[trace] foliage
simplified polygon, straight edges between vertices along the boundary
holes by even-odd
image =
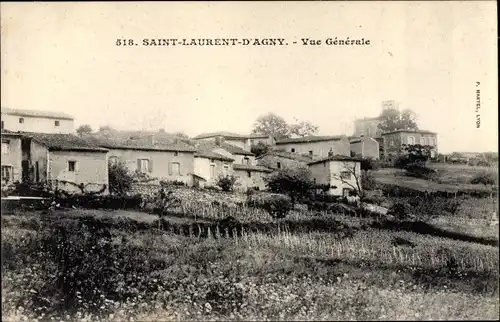
[[[228,192],[233,190],[236,182],[237,181],[237,177],[233,175],[224,175],[226,176],[220,175],[222,176],[219,176],[216,182],[216,185],[222,189],[222,191]]]
[[[429,180],[436,180],[438,176],[436,170],[427,167],[423,164],[415,163],[410,164],[406,165],[405,170],[405,175],[407,176]]]
[[[100,126],[98,131],[101,132],[109,131],[113,131],[115,130],[111,127],[107,125],[102,125]]]
[[[361,185],[363,189],[369,190],[373,190],[377,188],[377,184],[373,175],[373,173],[369,170],[362,170],[361,177]]]
[[[299,199],[306,197],[309,191],[314,187],[314,183],[312,179],[310,170],[306,168],[297,167],[295,168],[287,168],[279,169],[268,176],[264,179],[269,190],[272,192],[287,194],[291,199],[294,204]]]
[[[173,133],[173,135],[182,139],[189,139],[189,136],[186,134],[182,132],[177,132]]]
[[[254,124],[253,128],[252,133],[257,134],[261,134],[273,136],[277,139],[281,139],[289,137],[289,129],[285,119],[273,113],[268,113],[257,118],[256,122]]]
[[[389,216],[393,216],[395,219],[400,220],[407,220],[413,218],[412,214],[411,216],[412,211],[412,207],[408,203],[402,202],[398,202],[393,205],[390,208],[387,213]]]
[[[76,130],[76,132],[78,135],[89,134],[93,131],[90,125],[86,124],[79,126]]]
[[[257,207],[263,209],[268,212],[269,215],[275,219],[285,218],[292,208],[291,198],[285,195],[279,194],[259,193],[255,193],[248,196],[247,201],[247,205],[250,207]]]
[[[362,158],[361,161],[361,170],[372,170],[376,171],[376,170],[380,169],[380,161],[369,157],[365,158]]]
[[[174,180],[161,180],[160,183],[160,185],[165,186],[170,186],[168,185],[175,186],[186,186],[186,183],[184,181]]]
[[[391,107],[383,110],[380,116],[381,121],[378,126],[382,133],[394,131],[399,129],[410,130],[417,130],[418,128],[416,121],[416,116],[414,112],[408,109],[401,111],[395,107]]]
[[[270,146],[260,141],[258,143],[251,146],[251,152],[256,156],[258,157],[265,154],[269,151],[270,147]]]
[[[305,121],[300,121],[300,122],[296,119],[297,123],[289,125],[289,128],[288,132],[289,136],[305,137],[306,136],[315,135],[318,131],[319,127],[309,122]]]
[[[134,177],[130,173],[125,164],[121,162],[115,163],[109,163],[108,170],[109,190],[111,194],[120,195],[124,195],[129,192],[131,188],[134,181]]]
[[[477,184],[490,185],[494,185],[496,182],[496,178],[494,174],[490,172],[483,172],[475,175],[470,181],[471,184]]]

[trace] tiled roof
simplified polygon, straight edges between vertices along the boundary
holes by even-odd
[[[218,146],[215,142],[209,141],[199,141],[193,140],[191,144],[195,146],[199,151],[200,149],[213,151],[213,150],[221,148],[231,153],[232,154],[242,155],[253,156],[254,154],[249,151],[246,150],[237,146],[224,142],[223,142],[219,145]]]
[[[277,150],[272,150],[274,151],[270,151],[263,155],[257,158],[259,159],[263,158],[266,156],[272,156],[285,158],[290,159],[295,161],[307,163],[312,161],[312,158],[307,156],[300,155],[296,153],[289,152]]]
[[[234,164],[233,167],[234,170],[252,171],[261,172],[268,172],[268,173],[272,172],[272,170],[268,168],[262,166],[258,166],[241,164]]]
[[[382,135],[387,135],[395,133],[412,133],[429,134],[438,134],[435,132],[433,132],[425,130],[407,130],[401,129],[403,130],[398,130],[382,133]]]
[[[32,138],[37,142],[45,146],[52,151],[89,151],[106,152],[107,150],[89,142],[75,135],[71,134],[50,134],[46,133],[24,132],[19,132],[24,136]]]
[[[133,137],[133,138],[121,136],[108,136],[96,134],[92,134],[84,136],[85,140],[102,147],[113,149],[141,150],[148,151],[168,151],[191,152],[196,152],[196,149],[178,139],[159,138],[155,138],[153,143],[150,137]]]
[[[218,160],[231,162],[235,160],[225,156],[206,149],[200,149],[202,150],[198,150],[194,155],[196,157],[201,157],[205,158],[214,159]]]
[[[230,139],[230,138],[235,139],[264,138],[268,138],[269,136],[268,135],[258,134],[241,134],[229,132],[221,131],[219,132],[203,133],[199,135],[194,137],[193,139],[202,139],[206,138],[219,137],[219,136]]]
[[[302,143],[319,142],[324,141],[339,140],[343,137],[340,135],[336,136],[309,136],[298,138],[293,138],[285,139],[277,141],[276,142],[277,145],[281,144],[296,143]]]
[[[10,130],[4,129],[1,130],[1,135],[19,136],[21,136],[23,135],[19,132],[15,132]]]
[[[8,108],[2,107],[1,109],[1,113],[4,114],[33,117],[39,117],[50,118],[61,119],[74,120],[74,117],[66,113],[61,112],[49,111],[37,110],[15,109]]]
[[[346,156],[339,155],[335,155],[335,156],[324,158],[310,162],[308,165],[316,164],[325,162],[330,161],[353,161],[358,162],[362,161],[358,158]]]

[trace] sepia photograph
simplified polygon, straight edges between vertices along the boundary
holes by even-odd
[[[297,321],[500,320],[499,282],[498,38],[496,1],[348,1],[38,2],[0,2],[1,36],[1,237],[2,321]]]

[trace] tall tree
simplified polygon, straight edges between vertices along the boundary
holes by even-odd
[[[281,139],[289,137],[289,129],[288,125],[285,120],[281,117],[273,113],[268,113],[257,118],[253,128],[252,133],[257,134],[261,134],[274,136],[277,139]]]
[[[302,137],[313,135],[317,133],[319,127],[310,123],[311,122],[304,121],[294,124],[290,125],[289,128],[289,135],[292,136],[292,135]]]
[[[78,135],[88,134],[92,132],[92,129],[90,125],[86,124],[79,126],[76,131]]]
[[[400,112],[396,107],[391,107],[383,110],[380,116],[381,121],[378,126],[382,133],[389,132],[400,129],[409,130],[417,130],[418,128],[416,121],[416,114],[408,108]]]

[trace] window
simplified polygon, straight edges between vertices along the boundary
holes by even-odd
[[[12,179],[12,167],[10,166],[1,166],[1,169],[2,181],[4,180],[8,182]]]
[[[434,138],[429,138],[429,145],[434,146],[435,145],[435,141]]]
[[[24,118],[19,118],[19,123],[22,124],[24,123]]]
[[[174,153],[174,156],[178,156],[178,152],[176,150]]]
[[[247,175],[250,179],[251,177],[251,172],[249,171],[247,171]]]
[[[76,170],[76,161],[68,161],[68,171],[71,172],[75,172]]]
[[[409,145],[414,145],[415,143],[415,138],[412,136],[408,136],[407,141]]]
[[[421,137],[420,140],[420,145],[426,145],[426,139],[423,137]]]
[[[313,151],[309,151],[309,155],[312,156],[313,155]]]
[[[172,163],[172,172],[174,176],[179,176],[180,174],[180,163],[176,162]]]
[[[61,121],[57,120],[55,122],[54,120],[54,124],[56,127],[60,126],[60,122]]]
[[[116,156],[110,156],[109,159],[109,163],[113,165],[116,165],[118,162],[118,157]]]
[[[342,171],[340,174],[341,179],[345,179],[347,180],[351,179],[351,172],[347,171]]]
[[[214,159],[210,159],[210,163],[214,163]]]
[[[295,152],[295,148],[291,148],[291,152],[294,153]]]
[[[2,154],[9,154],[10,152],[10,141],[4,140],[6,141],[2,141],[2,145],[1,148]]]
[[[144,173],[150,172],[150,160],[148,159],[139,159],[138,162],[138,168],[139,172]]]
[[[210,177],[215,177],[215,165],[210,165]]]
[[[246,157],[242,160],[242,164],[249,165],[249,159],[250,158]]]
[[[395,144],[394,145],[394,140],[390,140],[390,146],[394,146]]]
[[[225,175],[227,175],[229,171],[229,167],[226,165],[225,164],[223,168],[224,174]]]
[[[277,168],[280,169],[281,169],[281,163],[279,162],[277,162]]]

